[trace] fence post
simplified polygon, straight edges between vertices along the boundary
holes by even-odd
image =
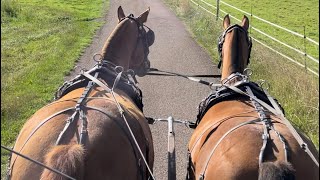
[[[251,3],[251,13],[250,13],[250,36],[253,33],[251,31],[252,30],[253,21],[252,21],[252,3]],[[252,2],[252,1],[251,1]]]
[[[217,0],[217,6],[216,17],[216,21],[218,21],[219,17],[219,6],[220,2],[219,4],[220,0]]]
[[[307,55],[306,48],[306,29],[305,31],[306,27],[304,26],[303,25],[304,29],[304,51],[305,53],[304,54],[305,68],[307,72],[307,66],[306,59]]]

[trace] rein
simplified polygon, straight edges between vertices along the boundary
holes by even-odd
[[[120,71],[117,76],[111,89],[109,87],[105,86],[101,86],[102,88],[108,92],[111,92],[113,99],[115,102],[117,106],[119,112],[129,130],[130,134],[132,137],[137,148],[138,149],[141,156],[152,178],[155,179],[153,174],[143,154],[135,137],[127,121],[125,114],[125,112],[115,96],[114,90],[118,84],[120,79],[123,72],[123,67],[120,67],[118,66],[120,70]],[[103,83],[97,79],[85,73],[82,74],[94,82],[96,82],[98,85]]]
[[[74,112],[67,120],[67,122],[64,128],[59,135],[55,145],[59,145],[63,136],[72,123],[77,119],[81,119],[82,123],[80,133],[79,143],[84,145],[86,139],[88,135],[87,128],[87,123],[85,114],[83,110],[84,106],[90,109],[98,110],[103,112],[104,111],[94,107],[85,106],[83,103],[85,99],[93,99],[88,96],[91,90],[94,85],[98,85],[112,95],[113,102],[116,102],[117,108],[125,122],[125,123],[136,146],[152,178],[155,179],[149,166],[141,150],[131,129],[127,121],[124,111],[121,106],[116,99],[114,90],[122,79],[126,80],[130,84],[136,88],[134,79],[132,76],[132,70],[128,70],[126,73],[123,71],[123,67],[117,66],[114,67],[114,72],[116,76],[111,89],[98,79],[99,72],[94,71],[102,67],[103,64],[109,64],[109,68],[113,64],[105,61],[101,61],[90,70],[88,71],[82,71],[80,75],[77,76],[73,79],[78,80],[83,76],[90,80],[83,93],[79,98],[75,107],[70,107],[66,109],[59,111],[43,120],[33,129],[20,149],[19,152],[16,152],[7,148],[0,146],[3,148],[13,153],[17,154],[12,164],[8,169],[8,179],[11,175],[11,170],[18,156],[25,158],[46,168],[62,175],[61,172],[46,166],[41,163],[26,156],[20,153],[23,149],[32,136],[46,123],[55,117],[59,115],[68,111],[74,110]],[[61,86],[56,94],[55,100],[59,99],[63,94],[58,91],[63,89]],[[56,101],[46,106],[60,102],[69,101],[70,100]],[[93,77],[90,73],[96,73]],[[76,99],[70,99],[74,101]],[[74,179],[73,177],[69,179]],[[66,84],[71,83],[67,82]]]
[[[134,21],[136,23],[138,30],[139,33],[135,49],[137,48],[138,43],[141,38],[143,42],[144,52],[144,56],[143,65],[144,69],[137,69],[136,71],[138,76],[143,76],[147,73],[147,69],[151,68],[150,67],[150,61],[148,60],[149,48],[154,42],[155,36],[154,32],[147,26],[138,22],[136,18],[135,19],[133,14],[131,14],[121,19],[119,22],[126,20],[124,19],[129,19]],[[145,26],[148,30],[148,33],[144,28]]]
[[[34,160],[31,158],[15,151],[9,148],[2,145],[1,144],[1,148],[2,148],[21,157],[26,159],[34,163],[39,165],[56,173],[67,178],[72,180],[76,180],[76,179],[65,174],[64,173],[57,170],[53,168],[49,167],[42,163],[38,161]]]
[[[185,75],[173,72],[166,71],[160,70],[156,68],[150,68],[148,73],[146,74],[149,75],[167,76],[175,76],[182,77],[195,82],[209,86],[210,88],[216,86],[220,86],[220,84],[215,84],[212,82],[210,82],[195,78],[193,77],[210,77],[217,78],[222,76],[220,75]],[[160,73],[152,73],[152,71],[155,72],[162,72]],[[164,73],[166,74],[163,74]]]
[[[245,125],[250,124],[261,122],[264,128],[264,131],[262,135],[263,144],[260,151],[259,158],[259,166],[261,166],[263,159],[265,149],[269,138],[270,138],[269,131],[272,130],[274,131],[280,140],[283,145],[284,152],[285,156],[285,161],[288,161],[288,152],[289,148],[285,139],[278,131],[276,131],[273,125],[272,119],[266,116],[265,112],[269,111],[281,120],[276,122],[284,124],[297,141],[302,149],[306,152],[319,168],[319,162],[311,152],[307,145],[301,137],[296,130],[291,124],[285,117],[280,107],[264,88],[263,91],[272,105],[272,107],[265,102],[256,97],[251,90],[250,86],[246,86],[246,92],[237,87],[238,86],[249,81],[248,77],[239,73],[234,73],[227,78],[223,80],[220,88],[226,88],[231,90],[236,93],[249,97],[254,106],[255,110],[250,112],[257,112],[259,116],[257,119],[249,121],[244,122],[234,127],[225,133],[219,140],[215,146],[211,151],[210,155],[205,164],[205,166],[201,173],[199,178],[200,180],[204,179],[204,175],[208,165],[209,161],[218,145],[226,136],[235,130]],[[202,136],[209,130],[215,130],[212,127],[216,128],[220,124],[226,120],[223,119],[209,127],[202,133],[188,153],[189,155],[189,165],[188,169],[192,171],[191,158],[191,153],[194,148],[198,143]],[[236,83],[232,85],[228,84],[234,78],[242,79]],[[225,119],[229,119],[236,116],[232,116]]]
[[[251,98],[257,102],[262,106],[275,115],[281,119],[282,121],[287,127],[291,133],[297,141],[302,149],[303,150],[307,153],[317,166],[319,167],[319,163],[315,157],[311,152],[307,145],[301,137],[296,130],[291,124],[285,117],[283,113],[279,110],[280,108],[278,107],[274,108],[270,106],[266,103],[255,97],[245,92],[234,86],[231,86],[227,85],[226,87],[240,94],[247,96]],[[273,98],[270,98],[271,103],[277,105],[274,101]],[[268,94],[268,98],[270,97]],[[266,92],[266,90],[263,91]]]

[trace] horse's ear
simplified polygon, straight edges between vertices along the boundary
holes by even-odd
[[[148,9],[140,15],[137,19],[140,24],[142,24],[146,22],[147,20],[148,15],[150,10],[150,7],[148,7]]]
[[[248,17],[244,15],[243,19],[242,20],[242,27],[246,30],[248,30],[249,26],[249,21]]]
[[[226,29],[230,26],[230,21],[229,14],[228,14],[224,17],[223,24],[223,28]]]
[[[124,11],[123,10],[121,6],[119,6],[118,9],[118,19],[119,21],[125,17]]]

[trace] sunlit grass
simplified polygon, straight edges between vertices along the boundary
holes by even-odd
[[[73,68],[75,62],[80,56],[84,49],[91,41],[92,37],[97,29],[103,24],[103,19],[101,18],[108,7],[108,2],[100,0],[85,1],[85,0],[70,1],[54,0],[39,1],[33,0],[1,0],[1,145],[12,146],[16,137],[25,121],[38,109],[52,100],[55,90],[63,83],[65,75]],[[6,153],[1,149],[1,166],[4,167],[7,159]],[[5,167],[1,174],[2,179]]]
[[[224,0],[223,2],[230,4],[250,14],[252,11],[252,14],[270,22],[300,34],[312,39],[317,42],[319,42],[319,27],[318,29],[319,21],[319,4],[317,0],[300,1],[298,0],[271,1],[263,0],[246,0],[242,1],[232,0]],[[319,64],[314,62],[313,60],[305,57],[296,51],[297,50],[303,53],[306,53],[316,59],[319,59],[319,46],[303,38],[271,25],[247,14],[246,14],[250,20],[250,24],[253,28],[249,30],[251,36],[267,44],[276,50],[292,58],[316,72],[319,70]],[[220,5],[219,17],[223,18],[225,15],[224,11],[230,14],[239,20],[243,17],[244,13],[228,6],[221,2]],[[206,3],[216,6],[218,2],[215,0],[194,0],[194,1],[214,14],[216,14],[216,9]],[[265,35],[255,30],[255,28],[280,41],[296,49],[296,50],[292,50],[292,49],[271,39]],[[233,23],[240,23],[235,19],[231,18]],[[209,14],[198,7],[197,8],[207,14]],[[211,19],[216,19],[212,15]]]

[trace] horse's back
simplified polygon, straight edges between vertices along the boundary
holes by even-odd
[[[196,177],[199,177],[201,173],[204,173],[205,179],[258,179],[259,175],[259,155],[263,142],[262,138],[263,130],[263,124],[249,124],[234,128],[240,124],[259,118],[257,112],[250,112],[251,106],[248,104],[238,102],[226,101],[216,105],[209,109],[192,136],[189,146],[189,150],[192,150],[191,155]],[[275,129],[282,134],[288,143],[289,149],[289,161],[295,170],[296,179],[317,179],[319,175],[318,169],[308,155],[303,151],[286,126],[281,123],[274,123]],[[278,164],[284,162],[285,156],[283,146],[277,135],[273,131],[269,131],[272,141],[269,141],[263,158],[264,162],[275,162]],[[317,152],[313,145],[310,147],[313,151],[317,156]],[[232,128],[236,129],[227,134]]]
[[[92,132],[88,132],[89,138],[87,154],[91,156],[86,159],[86,166],[90,169],[91,166],[93,168],[89,172],[84,176],[89,179],[138,179],[141,177],[141,173],[145,173],[146,169],[134,141],[124,120],[121,116],[114,101],[110,99],[96,99],[88,102],[87,105],[93,107],[98,107],[106,112],[94,110],[89,111],[87,116],[91,121],[87,128]],[[130,127],[143,153],[149,161],[153,163],[153,151],[151,131],[148,127],[147,121],[143,115],[131,101],[125,97],[117,97],[119,102],[123,107],[127,107],[125,111],[125,116]],[[112,172],[113,173],[104,173],[107,171]],[[100,121],[105,118],[104,122]],[[95,172],[102,172],[100,174]]]
[[[93,90],[88,98],[84,108],[85,117],[88,122],[87,129],[88,135],[83,146],[84,162],[84,179],[125,179],[129,177],[132,179],[139,179],[143,170],[145,173],[145,167],[143,163],[138,164],[141,159],[133,140],[125,123],[119,112],[115,102],[107,95],[99,91]],[[79,118],[75,120],[61,138],[59,147],[55,145],[59,135],[65,127],[67,119],[74,113],[77,100],[83,91],[83,88],[71,92],[62,98],[55,102],[38,110],[25,124],[21,130],[15,145],[14,150],[19,151],[24,143],[25,145],[21,153],[31,158],[40,162],[51,162],[56,153],[61,154],[61,157],[78,145],[80,131],[82,122]],[[153,163],[153,150],[151,133],[146,120],[140,110],[133,104],[129,98],[122,96],[118,96],[119,103],[124,107],[127,120],[134,134],[141,149],[144,154],[148,153],[149,161]],[[40,179],[43,170],[40,166],[22,158],[18,157],[15,162],[12,171],[12,179]],[[49,120],[36,131],[34,131],[44,120]],[[63,145],[68,145],[69,149],[63,149]],[[14,160],[16,156],[14,154],[11,159]],[[81,151],[80,147],[77,151]]]

